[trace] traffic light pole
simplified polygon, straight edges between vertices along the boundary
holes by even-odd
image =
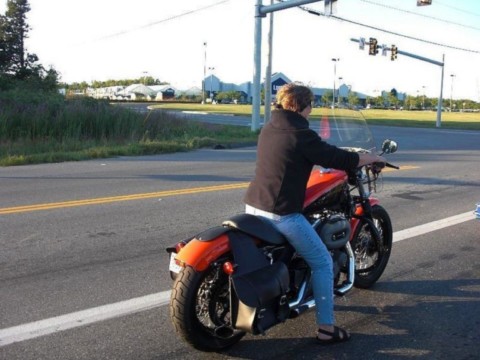
[[[440,94],[438,102],[437,111],[436,127],[441,127],[441,117],[443,98],[444,69],[445,57],[444,53],[441,62],[434,60],[421,56],[397,49],[396,52],[399,54],[416,59],[422,61],[430,63],[441,67],[441,79]],[[362,42],[358,39],[351,38],[351,41],[360,43]]]

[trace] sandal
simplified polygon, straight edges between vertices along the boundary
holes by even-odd
[[[348,341],[350,338],[350,334],[346,331],[343,329],[336,326],[334,326],[334,331],[332,332],[318,328],[318,333],[320,333],[331,337],[328,339],[321,339],[317,336],[316,338],[319,343],[323,345],[331,344],[336,343]]]

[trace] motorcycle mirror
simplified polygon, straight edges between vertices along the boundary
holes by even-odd
[[[397,151],[398,147],[397,143],[395,141],[388,139],[387,139],[383,141],[382,146],[382,153],[388,154],[393,153]]]

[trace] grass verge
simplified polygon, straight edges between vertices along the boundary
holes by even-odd
[[[51,102],[27,102],[3,101],[4,106],[0,108],[0,166],[8,166],[69,161],[76,161],[97,158],[105,158],[119,156],[133,156],[188,151],[208,146],[226,148],[243,143],[255,143],[258,134],[251,132],[249,128],[191,122],[166,112],[152,112],[147,115],[143,115],[136,112],[89,99],[83,101],[65,102],[56,99]]]
[[[436,127],[437,115],[436,111],[408,111],[382,110],[370,109],[361,111],[368,124],[375,125],[417,127]],[[151,106],[154,108],[162,109],[195,111],[212,113],[240,115],[245,116],[251,115],[252,105],[241,105],[219,104],[215,105],[207,104],[162,104]],[[452,129],[480,130],[480,113],[452,112],[442,112],[441,117],[441,127]],[[314,108],[311,115],[312,120],[317,120],[323,116],[330,114],[331,110],[326,108]],[[262,105],[261,110],[261,114],[263,114],[264,108]]]

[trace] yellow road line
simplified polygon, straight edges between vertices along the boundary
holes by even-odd
[[[223,185],[174,190],[146,193],[108,197],[95,198],[91,199],[76,200],[50,203],[19,206],[14,207],[0,208],[0,215],[27,212],[64,208],[73,207],[103,204],[117,202],[146,199],[151,198],[184,195],[207,192],[222,191],[228,190],[243,189],[247,187],[249,183],[245,183],[227,184]],[[408,170],[418,168],[418,166],[407,166],[402,166],[400,170]],[[398,171],[394,169],[384,168],[382,172]]]
[[[419,166],[406,165],[404,166],[400,166],[400,168],[399,170],[391,168],[385,168],[381,171],[383,172],[387,172],[403,170],[410,170],[419,168]]]
[[[145,199],[159,197],[166,197],[171,196],[192,194],[206,192],[221,191],[246,188],[249,183],[238,183],[236,184],[230,184],[217,186],[203,187],[185,189],[164,191],[148,193],[127,195],[89,199],[41,204],[28,205],[4,208],[0,208],[0,214],[6,214],[27,212],[72,207],[118,202]]]

